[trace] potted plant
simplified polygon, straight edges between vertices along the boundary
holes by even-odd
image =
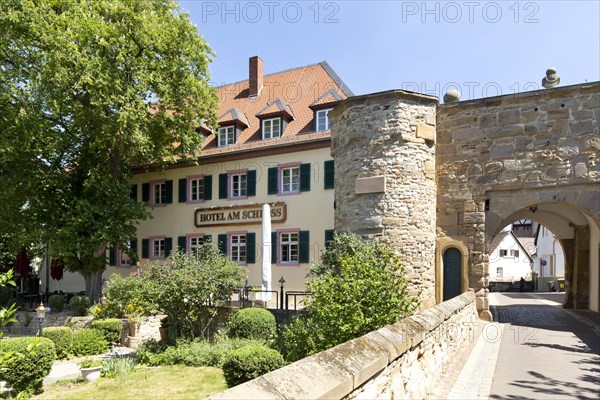
[[[78,363],[80,367],[82,378],[87,382],[93,382],[97,381],[100,377],[101,372],[102,368],[102,360],[96,360],[90,357],[88,357]]]
[[[133,336],[131,337],[137,336],[141,322],[141,315],[137,313],[132,313],[128,315],[129,331],[130,335],[128,336]]]

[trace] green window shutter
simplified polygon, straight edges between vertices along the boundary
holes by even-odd
[[[273,167],[268,169],[268,194],[277,194],[278,192],[278,169],[277,167]]]
[[[178,239],[178,250],[185,252],[187,251],[187,240],[186,236],[179,236]]]
[[[130,259],[130,265],[135,265],[135,262],[136,264],[138,260],[138,256],[137,252],[138,248],[138,243],[137,239],[132,239],[131,238],[129,247],[132,254],[132,256]]]
[[[228,174],[226,173],[221,173],[223,174],[219,174],[219,199],[227,199],[228,191],[228,186],[227,188],[228,180]]]
[[[109,266],[116,266],[116,248],[115,246],[111,246],[109,249]]]
[[[204,176],[204,200],[211,200],[212,198],[212,175],[206,175],[208,176]]]
[[[334,230],[325,230],[325,248],[329,248],[331,246],[334,239]]]
[[[165,182],[166,188],[166,204],[171,204],[173,201],[173,182],[172,180],[168,180]]]
[[[309,231],[299,231],[299,263],[309,263],[310,249]]]
[[[308,164],[301,164],[300,169],[300,190],[301,192],[310,191],[311,169],[311,164],[307,163]]]
[[[142,186],[142,202],[150,202],[150,183],[143,183]]]
[[[178,185],[179,199],[178,199],[180,203],[185,203],[187,200],[187,178],[181,178]]]
[[[218,248],[221,253],[225,255],[227,255],[227,234],[219,234],[218,237]]]
[[[149,239],[142,239],[142,258],[146,259],[149,258]]]
[[[173,241],[171,237],[166,237],[165,240],[165,255],[167,258],[171,254],[173,246]]]
[[[247,196],[256,196],[256,170],[249,170],[247,173]]]
[[[324,189],[333,189],[334,187],[334,161],[332,160],[328,160],[324,162]]]
[[[277,261],[278,248],[277,243],[277,232],[272,232],[271,235],[271,263],[276,265]]]
[[[204,243],[212,243],[212,235],[206,235],[206,233],[203,237],[204,241]]]
[[[130,187],[130,197],[132,200],[137,202],[137,189],[138,185],[136,184],[132,184]]]
[[[256,261],[256,234],[254,233],[247,233],[246,236],[246,259],[247,263],[255,263]]]

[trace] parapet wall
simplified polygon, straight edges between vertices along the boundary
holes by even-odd
[[[467,339],[472,338],[473,328],[479,321],[475,304],[475,295],[471,290],[450,300],[383,328],[325,351],[306,358],[210,397],[212,399],[319,399],[323,398],[356,399],[423,398],[437,386],[445,367]]]

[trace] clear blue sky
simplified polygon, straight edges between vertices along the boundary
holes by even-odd
[[[547,67],[556,67],[561,78],[561,86],[600,80],[600,2],[596,0],[584,1],[332,1],[206,1],[188,0],[180,2],[216,54],[210,67],[212,82],[216,85],[248,79],[248,57],[258,55],[263,59],[265,73],[272,73],[325,60],[357,95],[393,89],[405,89],[441,96],[449,86],[458,86],[464,100],[525,91],[539,88]]]

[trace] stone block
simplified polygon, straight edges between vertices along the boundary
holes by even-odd
[[[434,126],[426,124],[417,124],[416,137],[435,142],[436,132],[436,130]]]
[[[520,119],[520,110],[518,109],[515,109],[511,110],[501,111],[497,113],[498,125],[502,125],[500,126],[506,125],[515,124],[519,123]]]
[[[375,177],[356,178],[355,183],[355,194],[381,193],[385,193],[386,189],[386,176],[373,176]]]
[[[587,134],[593,132],[593,124],[592,120],[587,120],[583,121],[579,121],[571,124],[570,129],[572,134],[577,135]]]
[[[486,114],[479,116],[478,121],[479,128],[483,129],[484,128],[488,128],[493,126],[496,125],[496,114]]]
[[[457,131],[454,135],[455,141],[471,141],[484,139],[483,138],[484,135],[482,130],[478,128],[471,128],[469,129]]]
[[[514,157],[515,149],[513,145],[496,145],[498,146],[493,146],[491,149],[490,155],[492,159],[499,159],[510,158]]]
[[[425,119],[426,124],[434,126],[436,125],[436,117],[434,114],[430,113],[428,114],[426,114]]]
[[[463,222],[465,224],[483,224],[485,221],[485,213],[481,212],[471,212],[467,213],[464,213]]]
[[[432,161],[425,161],[424,166],[425,177],[431,179],[435,179],[436,170],[435,163]]]
[[[397,323],[393,325],[389,325],[379,329],[376,332],[380,335],[385,338],[394,345],[396,351],[399,355],[403,354],[411,348],[411,340],[407,335],[405,331],[404,333]]]
[[[258,400],[264,399],[267,400],[277,400],[286,398],[272,387],[266,380],[261,377],[259,377],[250,381],[213,395],[207,398],[210,400],[235,400],[239,399]]]

